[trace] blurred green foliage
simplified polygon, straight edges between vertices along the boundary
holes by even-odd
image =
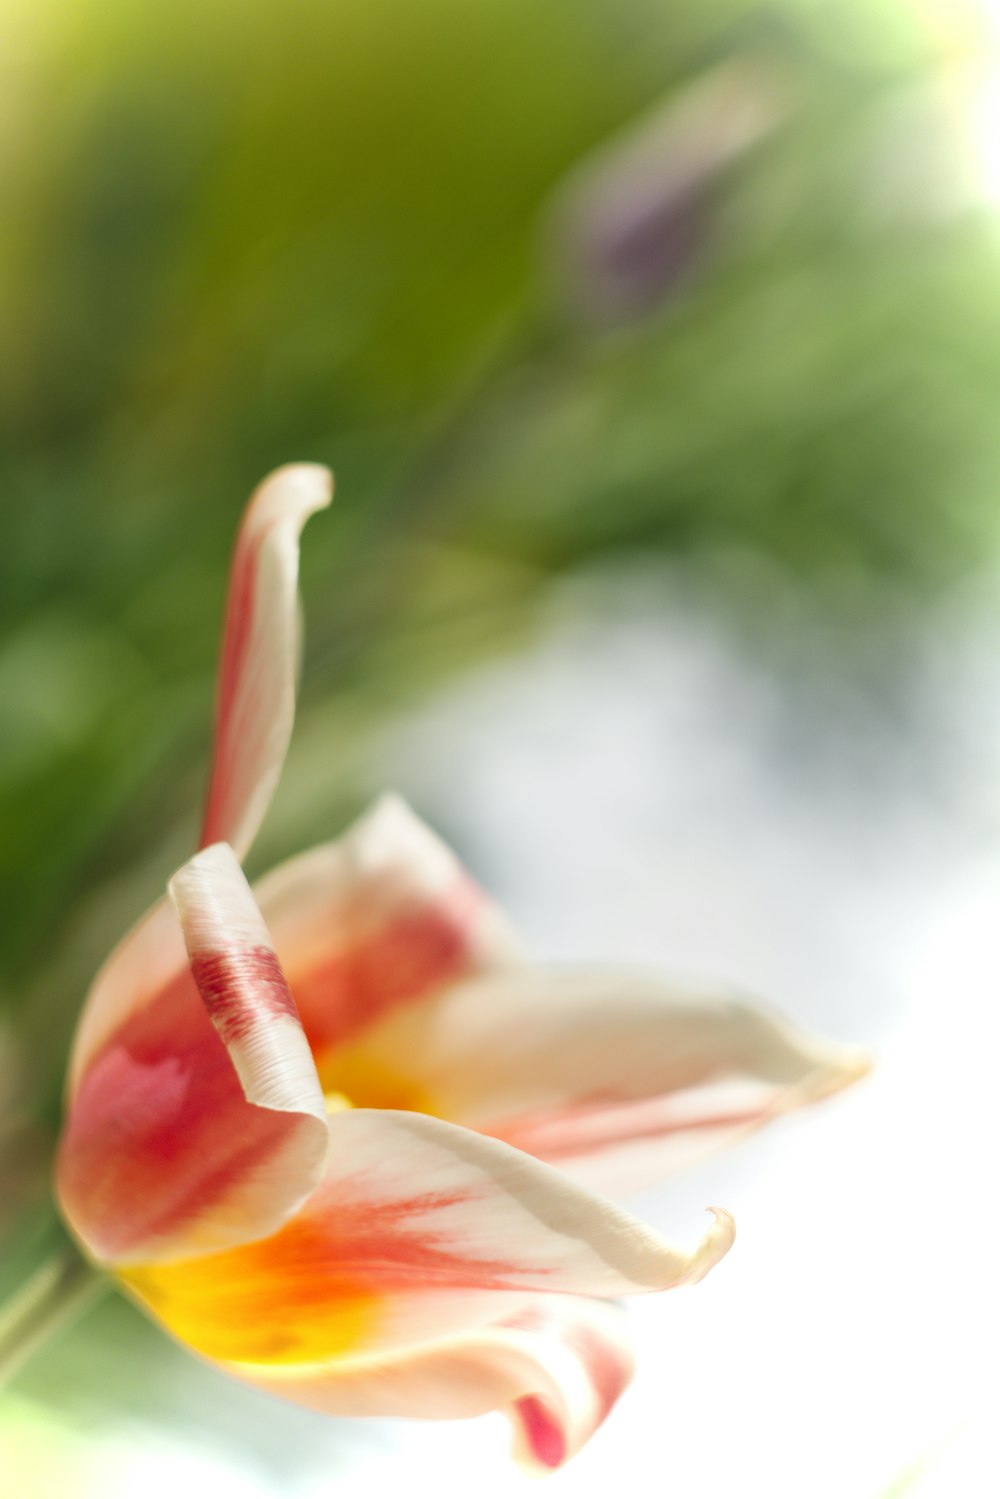
[[[55,1116],[59,1070],[88,974],[190,846],[207,754],[214,661],[229,546],[244,497],[264,471],[291,458],[331,462],[339,475],[336,509],[310,527],[303,568],[309,632],[300,748],[255,865],[328,832],[370,792],[365,753],[381,722],[446,674],[525,641],[547,581],[566,569],[637,551],[712,561],[760,551],[811,589],[822,607],[892,586],[936,590],[995,546],[1000,374],[1000,251],[993,212],[956,192],[958,148],[936,94],[944,43],[896,0],[544,0],[300,0],[289,6],[213,0],[141,8],[115,0],[1,0],[5,130],[0,152],[0,693],[5,711],[0,753],[0,994],[26,1040],[17,1078]],[[561,302],[559,250],[548,229],[562,182],[589,152],[720,64],[746,56],[776,66],[789,102],[782,125],[735,169],[686,197],[696,253],[643,317],[614,329]]]

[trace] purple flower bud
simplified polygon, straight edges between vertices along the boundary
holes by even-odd
[[[558,298],[577,320],[606,327],[624,324],[649,314],[668,299],[698,265],[704,249],[711,190],[728,169],[770,133],[787,113],[787,93],[782,76],[756,62],[738,61],[725,64],[669,100],[578,165],[559,191],[551,220],[549,238],[550,276],[556,281]]]

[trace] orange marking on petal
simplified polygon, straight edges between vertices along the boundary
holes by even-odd
[[[130,1267],[117,1271],[126,1287],[144,1303],[178,1339],[210,1357],[233,1362],[285,1364],[326,1360],[350,1353],[363,1343],[375,1320],[381,1298],[367,1288],[356,1271],[342,1271],[331,1261],[329,1237],[321,1226],[299,1219],[270,1239],[219,1254],[171,1264]]]
[[[393,1297],[454,1290],[509,1290],[527,1273],[542,1279],[549,1273],[545,1267],[531,1267],[505,1257],[489,1258],[456,1251],[446,1230],[433,1222],[434,1213],[466,1201],[466,1191],[426,1191],[378,1202],[321,1190],[298,1215],[267,1239],[191,1260],[115,1267],[125,1285],[181,1340],[209,1357],[235,1363],[286,1364],[322,1362],[350,1354],[379,1339],[382,1307],[391,1313]]]

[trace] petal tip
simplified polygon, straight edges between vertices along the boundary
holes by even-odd
[[[327,507],[331,502],[334,491],[334,474],[328,467],[319,463],[296,462],[283,465],[267,475],[258,488],[258,495],[265,493],[272,494],[280,493],[287,503],[294,503],[294,507],[306,514]]]
[[[728,1211],[718,1206],[712,1206],[707,1210],[712,1216],[713,1220],[697,1247],[689,1257],[681,1275],[669,1283],[677,1288],[698,1283],[722,1260],[732,1247],[735,1240],[736,1232],[734,1219]],[[668,1289],[665,1284],[656,1289]]]
[[[449,882],[456,875],[457,864],[453,854],[431,829],[398,793],[388,792],[380,795],[349,832],[358,857],[371,866],[394,863],[405,852],[423,872],[425,879],[433,885]]]
[[[235,855],[229,843],[224,840],[218,840],[202,847],[181,865],[168,880],[168,888],[173,886],[177,880],[183,878],[186,871],[193,867],[221,867],[235,860]]]
[[[872,1054],[861,1046],[829,1046],[817,1066],[803,1081],[800,1096],[790,1098],[789,1107],[793,1107],[798,1103],[818,1102],[850,1087],[864,1079],[874,1068],[875,1060]]]
[[[692,1283],[699,1281],[722,1260],[732,1247],[736,1236],[736,1228],[733,1216],[725,1209],[718,1206],[711,1206],[708,1210],[713,1216],[713,1222],[705,1234],[695,1258],[691,1279]]]
[[[242,902],[246,881],[234,850],[228,842],[220,840],[203,847],[174,872],[167,883],[168,896],[183,924],[193,898],[204,897],[206,877],[231,895],[235,891]]]

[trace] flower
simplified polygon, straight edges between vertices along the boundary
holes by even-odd
[[[589,1438],[629,1380],[632,1366],[617,1297],[697,1281],[731,1247],[733,1222],[721,1209],[694,1251],[675,1249],[593,1188],[610,1169],[646,1176],[853,1080],[865,1067],[858,1052],[817,1042],[736,997],[612,975],[551,974],[526,966],[504,918],[430,831],[395,797],[383,800],[340,840],[285,863],[251,890],[240,868],[276,785],[294,717],[299,531],[309,515],[329,503],[333,485],[325,468],[297,464],[273,473],[253,495],[236,543],[222,653],[214,757],[200,850],[173,878],[165,898],[122,940],[93,983],[74,1043],[56,1185],[62,1210],[81,1247],[174,1335],[239,1379],[324,1412],[452,1417],[505,1408],[513,1419],[517,1453],[529,1467],[555,1469]]]

